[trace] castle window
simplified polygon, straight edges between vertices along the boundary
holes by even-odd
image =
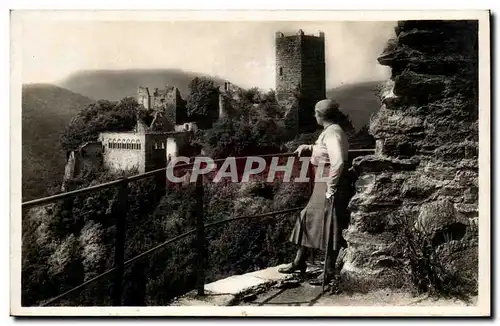
[[[281,67],[279,67],[279,76],[283,76],[283,68]]]
[[[139,151],[141,148],[141,144],[139,142],[138,147]]]
[[[161,144],[161,149],[165,149],[165,146],[163,141]]]
[[[187,131],[189,131],[189,124],[186,123],[184,126],[184,129]]]
[[[156,141],[154,144],[154,149],[158,149],[158,144]]]

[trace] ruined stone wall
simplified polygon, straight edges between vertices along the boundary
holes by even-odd
[[[103,157],[104,147],[101,142],[90,142],[85,144],[80,147],[77,155],[79,156],[79,165],[78,170],[86,169],[84,170],[90,170],[103,164]]]
[[[144,133],[128,132],[104,132],[100,134],[99,140],[102,144],[103,156],[102,154],[104,166],[115,172],[133,169],[135,168],[141,173],[164,167],[166,166],[168,154],[177,155],[184,155],[185,149],[189,144],[189,138],[192,132],[150,132],[148,131]],[[69,164],[67,168],[69,172],[71,168]]]
[[[302,68],[301,83],[298,118],[300,123],[299,128],[300,132],[309,132],[313,131],[318,127],[314,115],[314,107],[317,102],[326,98],[325,62],[325,43],[323,34],[319,37],[307,35],[302,36],[302,58]]]
[[[276,96],[278,101],[282,106],[292,95],[296,94],[299,100],[298,111],[298,128],[299,132],[308,132],[313,131],[316,127],[316,123],[314,117],[314,107],[317,101],[324,99],[326,95],[325,64],[325,41],[323,32],[319,36],[309,35],[305,35],[300,29],[297,34],[292,36],[285,36],[278,32],[276,36]]]
[[[172,125],[183,123],[187,119],[186,108],[186,104],[181,95],[177,87],[171,86],[167,86],[163,89],[155,88],[152,92],[146,87],[138,86],[137,99],[138,103],[143,105],[147,109],[157,110],[165,114],[167,121]]]
[[[407,239],[402,234],[401,221],[406,221],[411,236],[422,231],[430,237],[433,248],[432,257],[442,262],[449,273],[458,273],[466,280],[477,282],[478,164],[478,87],[477,48],[478,26],[476,21],[400,21],[395,29],[395,38],[389,41],[387,48],[379,58],[380,64],[392,67],[392,75],[381,95],[382,107],[370,123],[370,133],[377,139],[376,154],[354,160],[353,165],[359,177],[356,184],[357,192],[350,202],[351,222],[344,234],[348,247],[344,260],[343,273],[359,280],[385,281],[390,285],[405,280],[407,275],[402,273],[398,261],[407,261],[408,253],[401,252]]]
[[[75,153],[75,151],[71,151],[68,156],[67,161],[65,166],[65,170],[61,187],[61,191],[65,192],[69,190],[68,187],[68,181],[74,178],[78,169],[78,164],[77,159]]]
[[[70,182],[72,179],[76,178],[85,170],[89,171],[95,168],[100,168],[103,164],[103,153],[104,149],[101,141],[95,142],[88,142],[80,146],[77,150],[69,152],[65,167],[63,180],[61,188],[61,191],[69,191],[71,187]]]
[[[166,162],[167,154],[166,156],[167,146],[167,139],[170,137],[165,134],[160,133],[156,134],[145,134],[145,146],[146,150],[145,154],[146,164],[145,168],[147,172],[148,171],[164,167],[166,166]]]
[[[191,131],[195,132],[198,130],[198,126],[197,122],[185,122],[185,123],[178,125],[175,126],[175,131],[178,132]]]
[[[115,172],[126,170],[137,169],[139,173],[145,172],[146,165],[145,146],[145,135],[132,132],[127,133],[123,132],[104,132],[100,134],[99,139],[103,145],[103,162],[104,166]]]
[[[301,40],[300,35],[289,36],[285,37],[282,33],[277,33],[276,38],[276,44],[275,48],[276,52],[276,97],[278,101],[287,100],[292,92],[300,87],[301,79],[301,66],[302,62],[301,57]]]
[[[319,37],[307,35],[302,36],[302,54],[301,61],[302,59],[301,95],[304,99],[314,103],[320,100],[325,99],[326,95],[325,62],[325,41],[323,36]],[[314,111],[311,112],[314,116]]]
[[[218,113],[218,119],[224,119],[228,118],[228,114],[229,100],[230,102],[229,98],[222,93],[219,93],[219,100],[218,104],[219,108]]]
[[[149,91],[150,90],[146,87],[143,87],[139,86],[137,92],[137,101],[139,104],[144,106],[144,108],[149,109],[151,106],[151,97]]]

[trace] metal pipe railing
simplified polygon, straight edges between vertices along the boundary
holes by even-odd
[[[240,216],[226,219],[206,224],[203,227],[207,229],[240,220],[255,218],[262,218],[282,214],[297,212],[305,208],[305,207],[299,207],[278,211],[274,211],[256,215]],[[190,235],[196,234],[197,229],[195,228],[157,245],[128,260],[123,263],[124,267],[128,267],[131,264],[159,250],[168,245],[178,241]],[[45,302],[40,306],[47,306],[52,303],[56,302],[69,294],[70,294],[116,271],[116,266],[106,271],[59,295]]]

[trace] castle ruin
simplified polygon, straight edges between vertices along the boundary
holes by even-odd
[[[227,105],[229,99],[237,99],[237,87],[226,81],[218,90],[218,108],[217,112],[208,121],[195,121],[188,116],[186,105],[187,101],[183,99],[178,88],[174,86],[167,86],[162,89],[137,86],[137,102],[155,118],[148,125],[138,117],[136,126],[133,131],[119,132],[100,132],[97,142],[91,145],[100,149],[101,164],[115,172],[134,169],[141,173],[166,166],[169,159],[179,155],[191,155],[189,144],[192,135],[198,128],[203,128],[222,118],[228,118]],[[279,104],[286,107],[291,98],[298,100],[288,109],[293,117],[293,127],[298,133],[315,131],[316,127],[314,116],[314,107],[316,102],[326,97],[325,74],[325,40],[324,33],[320,31],[319,36],[306,35],[301,29],[295,35],[287,36],[280,32],[276,32],[276,98]],[[66,169],[65,180],[77,174],[81,167],[86,166],[97,160],[94,149],[91,155],[87,154],[90,144],[85,144],[74,153],[69,154]]]
[[[189,118],[186,109],[186,102],[182,97],[177,87],[173,86],[167,86],[163,89],[155,88],[153,92],[146,87],[138,86],[137,91],[137,102],[153,116],[153,120],[147,124],[138,114],[136,125],[132,131],[110,132],[100,132],[97,141],[83,144],[76,150],[69,153],[65,169],[65,173],[62,190],[67,191],[67,181],[77,176],[81,171],[90,167],[102,165],[113,172],[136,170],[138,174],[165,167],[171,159],[177,156],[192,156],[197,154],[197,150],[190,145],[190,140],[196,130],[203,126],[200,122]],[[235,86],[227,82],[219,87],[218,98],[218,110],[211,122],[228,117],[226,106],[228,95],[235,90]]]

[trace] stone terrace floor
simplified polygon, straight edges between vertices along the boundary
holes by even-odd
[[[425,296],[416,297],[406,292],[396,292],[384,289],[364,294],[350,294],[346,293],[332,294],[327,286],[324,293],[321,286],[312,286],[305,282],[300,282],[296,276],[278,273],[279,268],[287,265],[281,265],[241,275],[237,275],[205,285],[206,296],[197,298],[195,291],[189,293],[173,302],[173,306],[282,306],[436,306],[440,305],[447,306],[463,306],[476,304],[477,297],[472,298],[470,302],[465,302],[453,299],[436,299]],[[309,263],[308,274],[312,275],[320,273],[322,269],[321,264],[318,262],[314,264]]]

